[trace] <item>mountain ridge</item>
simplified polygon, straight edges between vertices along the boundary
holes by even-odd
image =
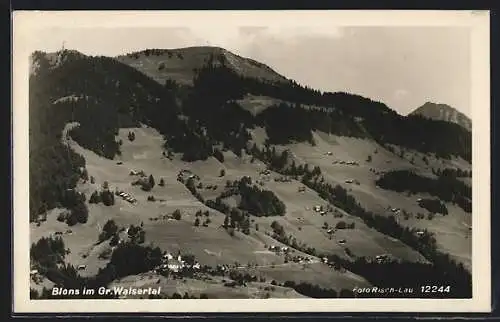
[[[221,47],[211,46],[193,46],[171,49],[147,49],[122,55],[115,56],[114,58],[121,62],[133,67],[139,70],[150,77],[163,84],[168,80],[172,80],[184,85],[192,85],[192,81],[195,75],[195,70],[202,68],[207,64],[212,57],[215,58],[211,63],[216,66],[221,64],[225,64],[241,76],[251,77],[273,82],[289,82],[288,79],[275,71],[270,67],[253,59],[241,56]]]

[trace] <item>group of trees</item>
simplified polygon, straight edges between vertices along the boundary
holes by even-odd
[[[155,185],[156,184],[154,178],[152,174],[150,174],[148,178],[143,177],[131,183],[133,185],[139,185],[143,191],[151,191]],[[163,186],[165,184],[162,178],[160,181],[160,185]]]
[[[194,226],[198,226],[201,224],[203,225],[201,226],[207,227],[211,222],[210,218],[210,214],[208,210],[204,212],[203,212],[200,210],[195,213],[195,219]],[[205,217],[205,219],[202,218]],[[203,219],[203,223],[202,221]]]
[[[418,202],[419,206],[429,211],[429,215],[428,218],[432,220],[432,214],[440,213],[441,214],[446,215],[448,214],[448,210],[445,204],[443,203],[438,199],[430,199],[424,198]]]
[[[386,173],[376,181],[377,185],[384,189],[388,189],[400,192],[407,191],[411,193],[428,193],[433,196],[435,196],[446,202],[451,202],[456,204],[468,213],[472,212],[472,188],[463,182],[457,179],[457,171],[447,170],[440,172],[437,179],[421,176],[410,170],[397,170]],[[423,207],[432,211],[447,214],[445,205],[439,205],[435,202],[424,202]]]
[[[439,168],[435,169],[433,167],[432,171],[434,174],[440,177],[442,176],[447,177],[458,177],[456,178],[465,177],[472,177],[472,170],[465,170],[458,168],[447,168],[443,169]]]
[[[35,263],[44,268],[49,268],[56,267],[56,265],[62,263],[65,257],[66,253],[65,245],[63,239],[57,236],[56,238],[50,237],[43,237],[36,242],[31,245],[30,252],[30,259]]]
[[[285,214],[286,208],[284,203],[280,200],[277,197],[272,191],[266,190],[262,190],[256,186],[250,183],[242,178],[238,185],[239,194],[241,198],[239,208],[246,211],[255,216],[281,216]]]
[[[86,223],[88,219],[88,208],[85,202],[86,198],[84,194],[77,191],[73,189],[67,189],[63,194],[61,201],[61,206],[68,209],[68,211],[63,211],[58,215],[57,220],[61,222],[65,222],[69,226],[73,226],[79,223]]]
[[[99,241],[101,242],[108,239],[113,237],[115,240],[117,245],[118,232],[119,228],[114,221],[115,220],[108,220],[105,224],[102,229],[102,231],[99,236]],[[115,242],[112,243],[115,244]]]
[[[208,200],[204,203],[209,207],[219,211],[226,215],[223,227],[227,229],[230,234],[234,234],[234,229],[240,230],[246,234],[250,234],[250,215],[259,216],[281,216],[285,214],[286,208],[283,202],[277,198],[273,191],[262,190],[253,185],[250,177],[245,176],[238,180],[233,181],[235,182],[228,181],[226,185],[226,190],[221,193],[215,200]],[[240,195],[240,202],[237,207],[231,207],[222,200],[233,195]],[[194,184],[190,186],[194,189]]]
[[[110,206],[115,204],[115,199],[114,195],[111,191],[107,190],[106,190],[99,191],[94,191],[89,199],[89,203],[92,203],[97,204],[101,202],[106,206]]]
[[[136,244],[140,244],[144,243],[145,239],[145,232],[141,226],[130,225],[128,229],[128,236],[131,242],[132,243]]]

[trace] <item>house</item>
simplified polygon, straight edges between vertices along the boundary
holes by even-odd
[[[201,269],[201,267],[200,263],[196,262],[192,267],[193,267],[193,269],[197,270]]]
[[[332,229],[328,229],[327,232],[328,234],[332,234],[333,232],[333,230]]]
[[[314,206],[314,208],[313,208],[315,212],[320,212],[322,208],[321,206]]]
[[[305,191],[305,187],[299,187],[298,191],[300,192],[304,192]]]
[[[322,216],[326,214],[326,211],[321,211],[320,213]]]
[[[169,261],[167,265],[167,268],[171,271],[176,273],[180,271],[183,267],[183,266],[179,261],[175,261],[175,260],[173,261]]]
[[[421,202],[422,200],[422,198],[419,198],[418,197],[417,202]]]
[[[130,175],[137,175],[140,174],[136,171],[135,170],[131,170],[130,173]]]
[[[344,182],[349,184],[354,182],[355,181],[351,179],[346,179],[348,180],[344,180],[346,181]]]
[[[173,260],[173,255],[169,253],[168,253],[164,255],[163,258],[169,260]]]
[[[30,275],[34,275],[38,274],[38,270],[37,269],[33,269],[30,271]]]
[[[424,231],[423,231],[420,230],[415,233],[419,236],[420,236],[424,235]]]
[[[326,153],[327,155],[331,156],[332,155],[332,151],[331,153],[330,151]]]
[[[323,263],[328,263],[328,258],[327,257],[323,257],[322,259]]]
[[[340,244],[345,244],[346,242],[346,240],[344,239],[342,239],[337,242]]]
[[[86,269],[86,265],[80,265],[76,268],[79,270],[85,270]]]

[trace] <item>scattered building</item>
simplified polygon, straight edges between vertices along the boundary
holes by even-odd
[[[167,267],[169,270],[175,273],[177,273],[183,268],[183,264],[182,263],[178,261],[173,260],[168,262]]]
[[[86,269],[86,265],[80,265],[76,268],[79,270],[85,270]]]

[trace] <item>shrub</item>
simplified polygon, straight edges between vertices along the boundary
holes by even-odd
[[[220,170],[220,175],[218,176],[223,177],[225,176],[225,170],[223,169]]]
[[[67,219],[68,215],[68,212],[64,211],[60,213],[57,218],[57,221],[62,222],[63,222]]]
[[[347,224],[343,221],[339,221],[336,225],[335,228],[338,229],[345,229],[347,228]]]
[[[97,203],[101,202],[101,196],[99,192],[98,191],[94,191],[89,199],[89,203],[94,204],[99,204]]]
[[[104,205],[109,206],[114,205],[115,203],[114,194],[108,190],[106,190],[101,192],[101,199]]]
[[[131,142],[135,140],[135,133],[130,131],[128,134],[128,138]]]
[[[177,220],[181,220],[181,213],[179,209],[177,209],[173,212],[172,217]]]
[[[103,227],[103,229],[102,229],[105,234],[105,239],[107,239],[111,237],[112,236],[116,235],[118,231],[118,227],[114,221],[115,220],[108,220]]]
[[[213,155],[219,162],[223,163],[224,161],[224,157],[222,153],[219,149],[214,149],[214,151]]]
[[[159,186],[163,186],[161,187],[165,186],[165,183],[163,178],[161,178],[159,184]]]
[[[118,245],[119,241],[120,240],[118,235],[116,234],[114,234],[110,242],[110,246],[114,246]]]

